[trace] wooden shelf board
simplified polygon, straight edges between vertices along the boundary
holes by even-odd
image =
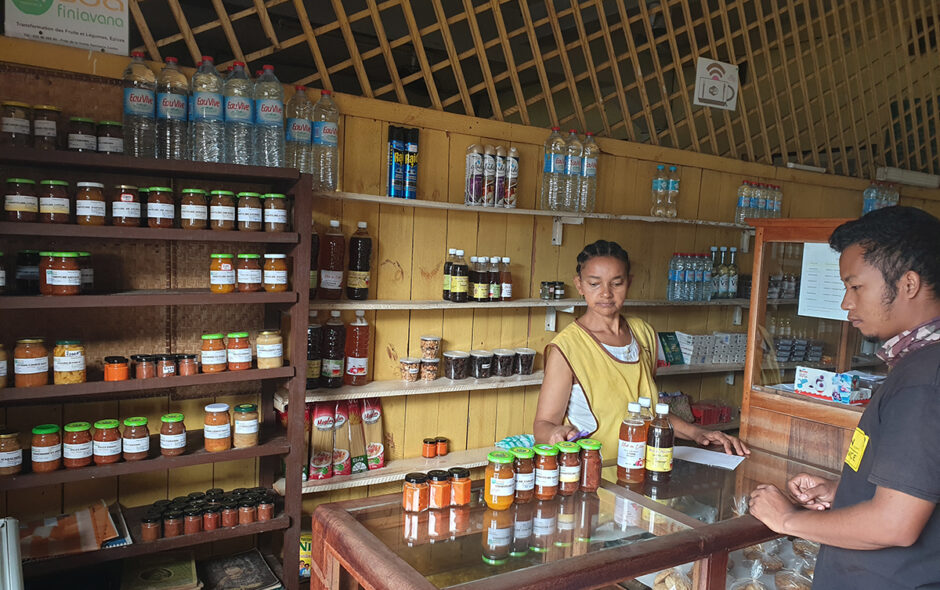
[[[295,232],[250,232],[226,231],[170,229],[155,229],[147,227],[83,226],[72,224],[25,223],[19,222],[0,222],[0,235],[37,236],[55,238],[63,237],[91,239],[120,239],[135,240],[178,241],[266,243],[283,243],[294,244],[299,242],[299,234]]]
[[[665,376],[692,375],[713,373],[732,372],[742,371],[745,363],[741,363],[724,363],[706,364],[684,365],[674,365],[658,368],[656,371],[656,377]]]
[[[170,305],[259,304],[295,303],[298,297],[296,292],[269,293],[263,292],[216,294],[204,289],[172,289],[170,290],[140,290],[98,295],[94,294],[70,296],[8,296],[0,297],[0,310],[43,309],[67,309],[90,308],[166,306]]]
[[[124,173],[147,177],[227,179],[231,181],[292,184],[301,178],[299,172],[291,168],[277,168],[214,163],[138,158],[122,155],[73,152],[60,150],[52,152],[27,148],[0,147],[0,163],[46,168],[91,170],[100,173]]]
[[[290,517],[282,513],[266,521],[169,538],[163,538],[150,542],[142,542],[139,537],[140,520],[148,507],[124,510],[124,517],[134,542],[130,545],[108,548],[82,553],[27,561],[22,564],[25,577],[33,577],[84,566],[182,548],[208,543],[286,529],[290,526]]]
[[[793,393],[756,386],[751,389],[749,405],[753,408],[758,408],[790,416],[794,416],[847,429],[854,429],[857,425],[860,415],[865,410],[865,406],[846,405]]]
[[[550,300],[529,298],[502,302],[478,302],[454,303],[442,300],[367,300],[361,301],[339,300],[334,301],[318,300],[310,302],[310,310],[427,310],[434,309],[455,310],[476,308],[487,309],[511,308],[584,307],[587,303],[582,299],[571,298]],[[662,307],[676,308],[681,307],[696,307],[747,306],[747,299],[726,299],[724,300],[699,301],[635,300],[624,301],[624,308],[639,308]]]
[[[600,213],[584,213],[511,208],[479,207],[470,207],[463,204],[413,199],[403,199],[372,195],[338,191],[336,192],[314,192],[314,196],[343,200],[395,206],[496,214],[525,215],[571,218],[582,218],[653,223],[680,224],[723,228],[741,231],[753,231],[750,226],[727,222],[631,215],[623,215]]]
[[[733,420],[729,422],[707,425],[699,425],[703,428],[707,430],[718,431],[725,431],[736,430],[740,428],[740,420]]]
[[[137,461],[123,461],[107,465],[95,465],[72,469],[62,469],[46,473],[24,473],[0,478],[0,491],[31,488],[131,474],[158,471],[188,466],[285,454],[291,450],[287,437],[280,432],[272,433],[273,429],[262,429],[261,437],[262,443],[254,447],[240,448],[222,452],[211,453],[204,450],[202,431],[195,430],[187,432],[187,453],[174,457],[164,457],[160,455],[159,434],[151,434],[150,458]],[[28,458],[28,451],[24,451],[24,463]]]
[[[434,469],[447,469],[451,467],[462,467],[471,468],[485,466],[487,462],[487,454],[498,449],[494,446],[490,447],[450,452],[447,456],[428,459],[421,457],[391,461],[383,468],[363,473],[346,476],[335,476],[327,480],[307,481],[302,484],[302,494],[381,484],[402,480],[406,474],[415,471],[424,472]],[[283,495],[285,491],[285,481],[281,479],[274,483],[274,488],[279,494]]]
[[[542,371],[538,371],[529,376],[516,375],[509,377],[493,377],[485,379],[474,379],[454,380],[442,378],[430,381],[405,382],[401,380],[374,381],[362,386],[344,386],[333,389],[321,388],[307,391],[306,402],[330,401],[345,399],[357,399],[373,397],[383,397],[430,394],[463,391],[486,390],[540,385],[544,375]]]
[[[83,401],[76,399],[87,396],[98,396],[130,392],[160,390],[183,387],[207,385],[293,377],[295,372],[293,366],[274,369],[253,369],[242,371],[227,371],[219,373],[206,373],[190,376],[180,376],[155,379],[131,380],[111,382],[99,381],[68,385],[49,385],[31,388],[5,388],[0,395],[0,404],[24,401],[32,403],[42,400]]]

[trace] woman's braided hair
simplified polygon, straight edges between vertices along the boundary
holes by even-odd
[[[591,259],[597,257],[612,257],[618,259],[624,264],[627,276],[630,274],[631,267],[629,257],[627,253],[618,243],[604,240],[599,240],[591,244],[587,244],[578,256],[576,272],[580,277],[582,266]]]

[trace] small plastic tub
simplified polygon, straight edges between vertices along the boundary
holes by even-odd
[[[531,375],[533,372],[534,362],[536,351],[530,348],[517,348],[515,351],[515,373],[521,375]]]
[[[401,377],[404,382],[415,382],[418,380],[420,371],[421,359],[411,357],[401,358],[400,361]]]
[[[494,363],[492,367],[493,376],[506,377],[512,376],[514,371],[515,359],[516,354],[514,350],[508,349],[497,349],[493,351],[494,353]]]
[[[470,356],[467,352],[461,351],[449,351],[443,353],[444,367],[444,376],[449,379],[456,380],[460,380],[468,378],[470,373]]]
[[[493,362],[494,353],[484,350],[470,350],[471,364],[471,374],[475,379],[489,378],[492,372],[491,370]]]
[[[437,336],[421,336],[420,340],[420,344],[422,356],[422,359],[437,359],[440,357],[441,341],[441,337]]]
[[[436,358],[432,359],[422,359],[420,365],[420,378],[425,381],[433,381],[439,377],[440,359]]]

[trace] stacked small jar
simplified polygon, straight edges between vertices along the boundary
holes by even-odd
[[[212,531],[222,528],[228,528],[271,520],[274,516],[277,496],[273,490],[262,487],[250,488],[239,488],[226,493],[219,487],[200,492],[195,492],[169,500],[158,500],[147,508],[140,522],[140,539],[144,542],[151,542],[159,539]]]
[[[420,337],[421,358],[409,357],[400,359],[400,367],[402,379],[407,382],[415,382],[419,379],[426,381],[433,381],[439,377],[441,342],[440,336],[424,336]]]
[[[506,349],[500,348],[492,351],[482,350],[471,350],[469,353],[457,350],[444,352],[443,357],[444,361],[443,376],[449,379],[458,380],[469,378],[482,379],[492,377],[508,377],[514,375],[532,375],[536,351],[529,348]]]
[[[59,128],[62,108],[51,105],[35,105],[14,101],[5,101],[0,104],[0,146],[23,147],[32,147],[42,150],[55,150],[61,148],[60,141],[61,130]],[[107,151],[109,146],[105,145],[103,150],[98,151]]]
[[[469,506],[471,499],[471,482],[469,469],[458,467],[454,467],[447,470],[432,470],[426,473],[420,472],[408,473],[405,477],[402,505],[405,512],[422,512],[429,509],[434,510],[450,507]]]
[[[223,253],[211,253],[210,258],[209,281],[211,293],[255,292],[263,290],[267,292],[284,292],[288,290],[288,268],[286,254],[268,253],[263,255],[255,254],[237,254],[237,261],[233,254]]]

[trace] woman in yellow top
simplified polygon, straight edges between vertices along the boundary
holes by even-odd
[[[615,242],[600,240],[585,247],[579,255],[574,284],[587,303],[587,312],[557,335],[545,350],[545,371],[534,422],[534,434],[537,442],[551,444],[589,435],[603,443],[604,449],[617,449],[620,426],[629,403],[646,396],[657,402],[657,390],[654,378],[657,355],[657,334],[649,324],[638,318],[624,318],[620,312],[630,285],[630,265],[627,253]],[[748,454],[748,449],[739,439],[721,432],[706,430],[670,414],[669,419],[677,435],[703,445],[721,445],[727,453]]]

